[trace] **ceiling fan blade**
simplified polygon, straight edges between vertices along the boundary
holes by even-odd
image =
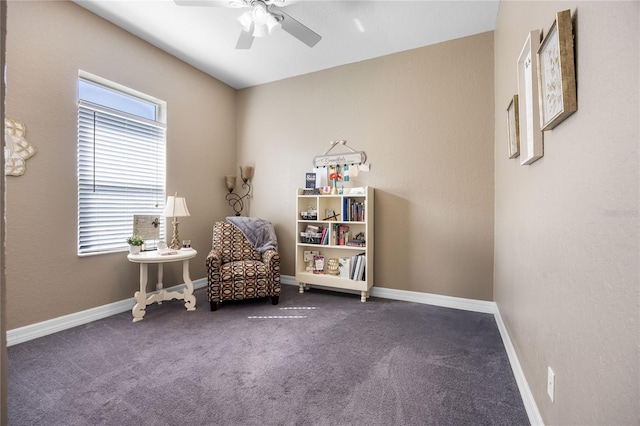
[[[301,41],[311,47],[315,46],[322,38],[322,37],[284,12],[279,9],[275,12],[283,17],[281,23],[282,29]]]
[[[254,38],[253,34],[252,36],[252,31],[247,32],[245,31],[241,31],[239,38],[236,45],[236,49],[247,49],[251,48]],[[253,29],[253,25],[252,23],[252,27]]]

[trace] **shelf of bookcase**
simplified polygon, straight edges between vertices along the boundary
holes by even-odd
[[[339,289],[343,289],[359,291],[367,293],[362,301],[366,301],[370,287],[368,286],[366,281],[358,280],[354,280],[347,278],[340,277],[327,274],[316,274],[304,271],[306,272],[298,272],[296,276],[298,280],[298,277],[308,284],[314,284],[319,286]]]
[[[323,247],[328,249],[337,248],[335,249],[354,250],[364,251],[368,248],[365,246],[358,246],[342,245],[320,244],[306,243],[298,242],[297,246],[312,247]]]
[[[363,192],[355,194],[323,195],[303,195],[303,189],[297,189],[296,226],[296,280],[299,285],[301,293],[310,286],[314,285],[336,289],[361,291],[361,301],[365,302],[369,295],[369,290],[373,285],[374,263],[373,265],[374,193],[373,187],[365,187]],[[317,273],[309,272],[304,257],[304,251],[319,251],[326,259],[333,258],[353,258],[357,255],[362,256],[365,263],[364,276],[362,280],[355,280],[324,273]],[[347,236],[352,237],[361,233],[367,246],[357,246],[334,244],[316,244],[301,241],[300,233],[307,232],[317,232],[306,230],[308,225],[326,228],[328,242],[337,242],[335,238],[344,234],[338,232],[337,226],[349,227]],[[338,214],[338,219],[324,220],[330,213]],[[300,219],[315,211],[313,215],[316,219]],[[339,220],[349,217],[356,217],[363,220]]]

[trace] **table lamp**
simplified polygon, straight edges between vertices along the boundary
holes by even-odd
[[[176,250],[181,248],[178,232],[178,223],[177,217],[183,217],[190,216],[186,203],[186,199],[182,197],[178,197],[176,192],[175,196],[168,196],[165,207],[163,212],[163,216],[168,217],[173,217],[173,238],[169,247]]]

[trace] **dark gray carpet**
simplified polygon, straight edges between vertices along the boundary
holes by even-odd
[[[279,305],[273,306],[266,300],[226,303],[216,312],[209,312],[204,289],[197,291],[197,311],[187,312],[178,300],[148,307],[144,320],[134,324],[128,312],[8,348],[10,426],[30,425],[414,425],[524,425],[529,423],[493,315],[373,298],[363,304],[356,295],[312,290],[300,296],[294,286],[284,286]]]

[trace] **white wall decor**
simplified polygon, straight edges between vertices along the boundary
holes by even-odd
[[[520,151],[521,165],[528,165],[534,162],[538,159],[543,156],[543,144],[542,133],[540,129],[538,88],[537,83],[537,74],[536,55],[540,42],[540,30],[530,31],[517,62],[518,76],[518,87],[520,139]]]
[[[37,152],[36,148],[29,143],[26,139],[26,124],[7,118],[5,120],[5,145],[4,149],[5,161],[5,175],[12,176],[20,176],[24,174],[26,169],[26,160],[33,156]]]

